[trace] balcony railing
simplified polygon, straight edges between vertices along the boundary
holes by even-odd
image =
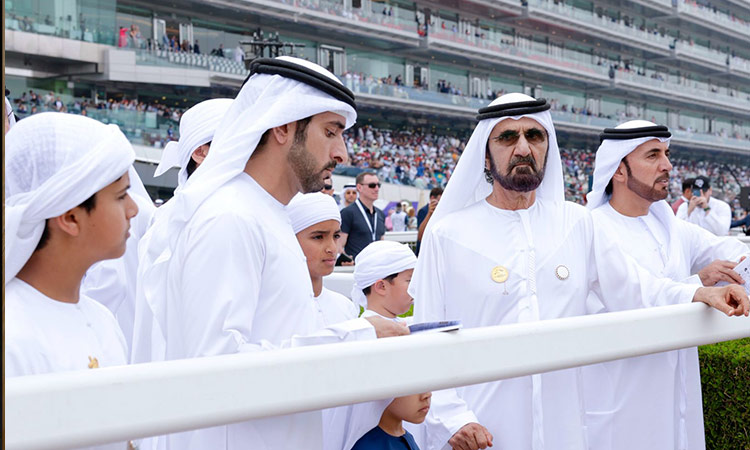
[[[615,32],[618,35],[625,35],[641,41],[645,44],[660,47],[665,50],[668,49],[671,39],[666,36],[628,26],[620,22],[614,21],[609,17],[605,15],[599,16],[590,11],[574,7],[568,4],[561,2],[556,4],[548,0],[528,0],[529,6],[546,10],[587,24],[609,33]]]
[[[407,19],[398,16],[398,13],[391,15],[383,14],[381,9],[386,7],[385,3],[368,2],[372,7],[368,10],[361,8],[349,8],[340,3],[323,0],[270,0],[271,2],[289,5],[299,9],[316,11],[352,21],[368,23],[382,26],[402,31],[414,32],[416,38],[417,27],[415,19]],[[376,6],[382,8],[376,11]]]
[[[683,0],[677,0],[677,9],[680,14],[685,14],[691,16],[704,22],[711,22],[721,26],[712,28],[716,30],[733,30],[750,38],[750,23],[741,19],[732,17],[727,14],[720,12],[715,12],[712,8]]]
[[[136,63],[144,65],[171,66],[185,66],[201,68],[214,72],[219,72],[245,76],[250,72],[245,69],[244,62],[236,61],[230,58],[204,54],[197,54],[185,52],[175,52],[163,50],[138,50],[136,53]]]
[[[111,27],[88,27],[84,21],[80,21],[70,16],[67,19],[62,17],[56,18],[46,15],[43,18],[41,14],[24,16],[19,16],[15,14],[6,13],[5,22],[5,28],[9,30],[24,31],[38,34],[54,36],[88,42],[112,45],[116,45],[116,30],[113,22]]]
[[[739,108],[750,111],[750,93],[746,93],[741,91],[734,91],[719,87],[711,86],[705,83],[690,80],[683,83],[672,80],[674,76],[663,75],[664,79],[656,78],[652,77],[653,72],[648,71],[646,76],[621,71],[616,74],[615,79],[633,83],[640,85],[646,85],[657,89],[666,95],[675,95],[677,94],[689,96],[700,101],[707,101],[715,104],[718,103],[735,108]]]
[[[461,44],[517,58],[525,58],[546,65],[549,69],[556,70],[563,68],[579,73],[587,74],[600,79],[607,76],[608,67],[591,63],[592,56],[587,54],[564,49],[559,50],[559,54],[555,55],[539,49],[535,49],[533,43],[531,48],[523,48],[503,42],[500,36],[480,37],[464,35],[447,30],[438,30],[430,31],[430,38],[435,40]]]

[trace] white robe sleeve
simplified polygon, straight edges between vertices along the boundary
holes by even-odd
[[[457,319],[450,317],[446,317],[446,301],[443,284],[442,275],[450,272],[446,266],[435,230],[431,229],[429,234],[423,240],[420,249],[420,255],[415,272],[409,287],[409,292],[415,300],[414,313],[414,323]],[[433,392],[430,410],[425,423],[428,440],[427,448],[442,448],[453,435],[464,426],[470,423],[479,423],[478,419],[454,388]]]
[[[596,294],[609,312],[620,311],[648,307],[687,303],[692,302],[695,293],[700,286],[681,283],[673,281],[667,278],[657,278],[638,264],[636,260],[620,249],[620,244],[608,233],[600,227],[594,227],[589,216],[586,226],[591,226],[593,230],[593,244],[589,251],[590,271],[589,275],[590,287]],[[590,314],[598,311],[589,311]]]
[[[312,345],[358,339],[375,338],[374,328],[366,320],[352,320],[321,330],[311,336],[295,336],[278,344],[264,340],[252,341],[252,327],[259,302],[260,288],[263,277],[263,263],[265,256],[264,242],[257,229],[232,214],[224,214],[214,218],[188,238],[193,242],[181,263],[181,274],[191,274],[180,278],[182,285],[174,290],[181,293],[184,305],[181,310],[191,312],[179,318],[182,330],[191,330],[182,336],[183,342],[181,346],[188,351],[186,356],[193,357],[273,349],[294,346]],[[283,308],[279,308],[279,320],[283,320]],[[240,237],[227,240],[227,236]]]
[[[717,259],[738,262],[742,256],[748,255],[750,251],[746,245],[734,237],[718,236],[700,227],[693,224],[688,223],[686,224],[681,224],[682,232],[681,234],[683,239],[689,239],[691,273],[695,274],[712,262]]]

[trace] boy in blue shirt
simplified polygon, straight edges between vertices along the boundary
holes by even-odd
[[[403,426],[403,421],[417,424],[422,423],[425,419],[430,407],[431,393],[417,394],[396,398],[385,410],[378,425],[357,441],[352,450],[420,450],[413,437]]]

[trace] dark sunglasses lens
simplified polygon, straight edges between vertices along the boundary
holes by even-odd
[[[333,186],[331,185],[324,185],[324,189],[327,190],[329,190],[333,188]]]
[[[368,187],[372,189],[377,188],[375,187],[380,187],[380,183],[372,183],[368,184]]]

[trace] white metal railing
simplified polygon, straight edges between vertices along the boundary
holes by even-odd
[[[6,379],[5,418],[5,443],[8,449],[44,449],[92,445],[342,405],[514,377],[750,336],[750,317],[728,317],[699,303],[605,314],[386,339],[156,363]]]
[[[404,243],[413,243],[417,242],[417,230],[412,231],[394,232],[386,232],[383,239],[386,240],[399,242]]]

